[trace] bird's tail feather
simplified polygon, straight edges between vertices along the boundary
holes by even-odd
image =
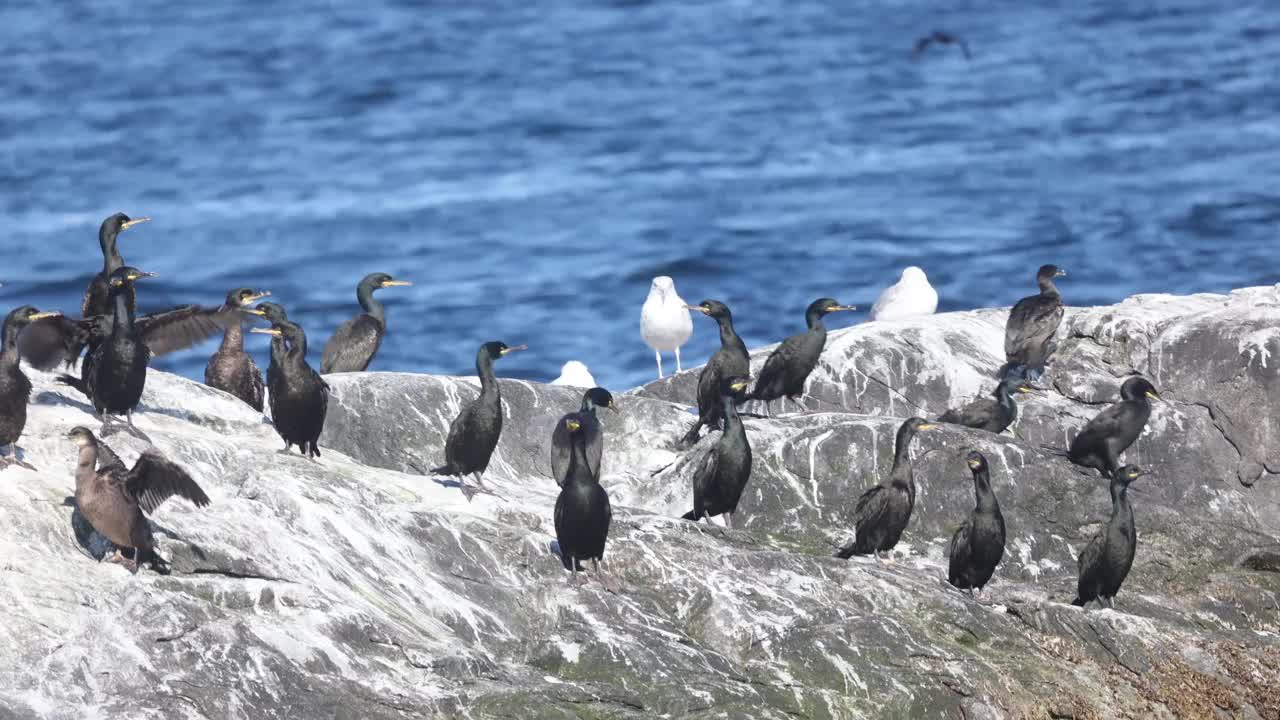
[[[694,510],[691,510],[683,515],[682,519],[696,522],[700,519]]]
[[[855,543],[851,543],[836,552],[834,557],[841,559],[849,559],[854,555]]]
[[[1071,604],[1075,606],[1084,607],[1086,603],[1086,601],[1078,597],[1073,599]]]
[[[679,443],[680,447],[685,448],[690,447],[696,443],[699,437],[699,432],[702,426],[702,421],[698,420],[694,425],[682,438]]]

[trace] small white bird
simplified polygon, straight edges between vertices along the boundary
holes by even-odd
[[[572,360],[563,364],[560,376],[553,380],[550,384],[582,388],[592,388],[597,386],[594,378],[585,364],[579,361]]]
[[[693,331],[692,320],[683,300],[676,292],[672,278],[665,276],[658,276],[653,279],[650,291],[641,311],[641,334],[643,339],[655,352],[659,378],[663,377],[661,353],[674,351],[677,364],[677,373],[681,371],[680,347],[688,341]]]
[[[938,294],[930,284],[923,270],[913,265],[904,269],[898,282],[883,291],[870,311],[869,320],[896,320],[931,315],[936,312],[938,301]]]

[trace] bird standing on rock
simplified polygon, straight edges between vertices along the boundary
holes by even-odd
[[[452,422],[445,446],[446,464],[433,470],[434,474],[456,476],[474,475],[477,487],[483,488],[482,478],[500,438],[503,422],[500,387],[492,366],[496,360],[511,353],[528,349],[525,345],[511,347],[500,341],[490,341],[480,346],[476,358],[476,368],[482,391],[477,399],[464,407]],[[585,463],[582,472],[588,472]]]
[[[991,398],[978,398],[962,408],[948,410],[938,418],[938,422],[960,425],[999,434],[1009,427],[1017,417],[1017,406],[1014,400],[1014,393],[1027,393],[1033,391],[1029,385],[1017,377],[1006,377],[997,386]]]
[[[736,403],[741,400],[751,378],[743,376],[733,376],[722,381],[720,394],[724,418],[724,430],[716,444],[704,458],[693,477],[693,509],[684,515],[683,519],[694,521],[719,515],[723,515],[726,527],[732,528],[732,518],[750,476],[752,467],[752,453],[743,424],[736,410]]]
[[[869,314],[869,319],[873,321],[883,321],[907,319],[931,315],[935,313],[938,305],[938,294],[930,284],[923,270],[911,265],[903,270],[898,282],[884,290],[877,299]]]
[[[206,364],[205,381],[206,385],[232,394],[260,413],[264,406],[263,378],[255,362],[244,350],[243,339],[243,324],[237,321],[228,324],[222,341],[218,349]],[[238,288],[229,293],[222,310],[229,313],[245,311],[250,304],[270,295],[268,291],[256,292],[248,288]]]
[[[1111,474],[1110,489],[1113,508],[1111,517],[1107,525],[1098,531],[1078,557],[1078,579],[1077,596],[1071,603],[1081,607],[1095,599],[1104,608],[1113,607],[1113,600],[1132,567],[1137,541],[1133,510],[1127,496],[1129,483],[1146,473],[1136,466],[1124,466]]]
[[[271,364],[268,371],[268,389],[272,423],[286,444],[283,453],[288,453],[295,443],[303,455],[313,458],[320,457],[318,440],[323,431],[330,389],[328,385],[306,360],[308,344],[305,332],[299,325],[284,319],[273,319],[271,328],[253,328],[250,332],[273,335]],[[279,339],[281,343],[278,350],[273,339]]]
[[[373,295],[375,290],[389,287],[410,286],[412,282],[396,279],[386,273],[379,272],[366,275],[357,286],[357,298],[363,312],[339,327],[324,348],[321,361],[321,373],[326,374],[345,372],[361,372],[366,370],[379,349],[387,328],[385,308]]]
[[[1077,465],[1097,469],[1106,477],[1110,477],[1119,466],[1119,456],[1126,451],[1141,434],[1151,414],[1151,400],[1160,398],[1154,386],[1144,377],[1133,377],[1125,381],[1121,388],[1121,401],[1105,409],[1088,422],[1074,439],[1066,452],[1046,445],[1045,448],[1057,455],[1066,457]]]
[[[655,352],[659,378],[663,377],[661,353],[674,351],[677,364],[677,372],[681,372],[680,347],[687,342],[692,333],[692,320],[685,303],[675,290],[674,281],[669,276],[658,276],[653,279],[649,294],[641,310],[641,333],[644,340]]]
[[[827,331],[823,319],[828,313],[856,310],[856,306],[845,306],[830,298],[821,298],[810,304],[805,313],[807,332],[788,337],[772,352],[759,374],[755,387],[746,399],[765,401],[767,411],[771,411],[771,401],[784,397],[793,401],[803,395],[807,379],[817,364],[825,346]]]
[[[563,486],[570,462],[572,437],[565,421],[574,418],[580,425],[579,433],[585,445],[587,467],[595,481],[600,479],[604,440],[603,431],[596,413],[597,408],[607,408],[617,413],[617,408],[611,394],[605,388],[595,387],[584,392],[579,412],[564,415],[554,428],[551,440],[551,456],[552,474],[558,485]]]
[[[1003,555],[1006,541],[1006,529],[999,505],[991,486],[988,462],[983,454],[975,450],[967,453],[966,462],[973,476],[976,504],[968,520],[957,529],[951,540],[948,551],[949,561],[948,582],[959,589],[968,590],[971,596],[977,590],[979,595],[992,576]]]
[[[561,421],[572,442],[569,465],[563,486],[555,504],[554,521],[560,557],[565,567],[572,572],[571,581],[576,585],[582,560],[591,559],[595,573],[599,576],[612,516],[609,496],[599,482],[593,479],[591,470],[587,463],[585,443],[581,432],[582,426],[576,418],[570,417]]]
[[[910,444],[916,433],[937,427],[916,416],[904,422],[897,432],[895,444],[895,457],[888,484],[875,485],[860,497],[855,507],[855,540],[835,554],[837,558],[847,559],[855,555],[873,554],[878,562],[881,558],[879,553],[892,550],[898,542],[910,519],[914,506],[916,492],[913,469],[909,451]]]
[[[28,305],[14,309],[6,317],[3,324],[0,351],[0,445],[8,447],[7,455],[0,458],[0,468],[17,463],[17,442],[25,429],[28,407],[32,385],[21,368],[17,341],[20,334],[30,323],[57,316],[58,312],[42,312]]]
[[[697,306],[687,306],[689,310],[695,310],[716,320],[719,327],[721,346],[704,367],[699,376],[697,390],[698,420],[681,441],[681,445],[688,446],[696,442],[702,427],[719,427],[722,417],[720,390],[725,378],[749,375],[749,357],[745,345],[734,329],[731,311],[724,303],[714,300],[705,300]]]
[[[1061,296],[1053,278],[1065,276],[1066,272],[1053,265],[1042,265],[1037,272],[1037,280],[1040,290],[1038,294],[1022,298],[1012,308],[1006,324],[1005,344],[1006,364],[1001,373],[1002,378],[1012,372],[1034,381],[1042,375],[1056,346],[1055,337],[1064,315],[1064,310]]]
[[[144,514],[151,514],[170,497],[176,495],[186,498],[198,507],[208,506],[210,499],[186,471],[166,458],[153,448],[143,452],[131,469],[125,467],[118,457],[87,428],[75,427],[67,435],[79,447],[75,478],[75,499],[81,513],[97,532],[119,547],[134,548],[133,562],[125,561],[118,549],[112,562],[121,562],[136,573],[146,555],[155,557],[153,536],[149,522]]]

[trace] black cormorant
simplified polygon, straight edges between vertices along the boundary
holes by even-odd
[[[1121,401],[1106,408],[1088,422],[1071,443],[1069,450],[1064,452],[1056,448],[1045,446],[1049,450],[1061,456],[1065,456],[1077,465],[1097,469],[1108,478],[1119,465],[1119,457],[1141,434],[1151,414],[1151,399],[1160,399],[1156,389],[1148,380],[1142,377],[1133,377],[1125,381],[1121,388]]]
[[[375,290],[388,287],[412,285],[410,281],[398,280],[385,273],[372,273],[363,278],[357,288],[357,299],[364,312],[342,324],[326,344],[322,355],[321,370],[323,374],[365,371],[379,348],[386,330],[385,308],[373,295]]]
[[[755,387],[746,399],[765,401],[767,411],[773,400],[785,397],[794,401],[804,393],[806,380],[816,366],[825,346],[827,331],[823,321],[824,316],[833,312],[855,310],[856,306],[844,306],[830,298],[821,298],[810,304],[805,313],[807,332],[788,337],[772,352],[759,374]]]
[[[209,386],[222,390],[235,396],[259,412],[263,410],[264,395],[262,375],[253,359],[244,351],[243,336],[243,323],[233,322],[228,324],[222,341],[217,351],[212,356],[205,367],[205,383]],[[270,295],[267,291],[257,292],[248,288],[239,288],[230,292],[221,310],[230,313],[246,311],[248,305]]]
[[[684,515],[683,519],[695,521],[723,514],[726,527],[732,528],[732,517],[751,474],[752,454],[743,423],[736,412],[736,403],[742,399],[750,379],[744,376],[732,376],[722,382],[720,393],[724,417],[724,430],[716,444],[706,455],[693,477],[693,509]]]
[[[966,59],[971,59],[970,51],[966,42],[960,38],[948,32],[939,30],[936,30],[931,33],[918,39],[914,45],[912,54],[913,60],[917,60],[930,45],[935,43],[944,45],[955,44],[959,45]]]
[[[745,345],[734,329],[731,312],[725,304],[714,300],[705,300],[698,305],[686,306],[716,320],[719,327],[721,346],[700,372],[697,391],[698,420],[680,442],[686,447],[697,441],[701,427],[719,427],[722,416],[720,397],[721,384],[724,378],[736,376],[747,376],[749,372],[749,357]]]
[[[599,573],[599,563],[603,558],[612,515],[609,497],[602,485],[594,479],[586,455],[586,446],[581,432],[582,426],[575,417],[567,417],[562,422],[570,436],[571,450],[569,465],[564,483],[557,499],[554,511],[554,521],[560,556],[565,567],[573,572],[572,581],[577,584],[577,573],[583,560],[591,559],[594,572]]]
[[[267,375],[272,424],[286,444],[284,452],[289,452],[295,443],[303,455],[314,458],[321,455],[317,442],[322,433],[327,410],[329,386],[306,360],[307,340],[304,330],[298,324],[282,319],[273,319],[271,328],[253,328],[250,332],[273,335],[272,358]],[[281,343],[278,350],[274,339],[279,339]]]
[[[1005,523],[996,497],[991,487],[989,468],[986,458],[977,450],[968,452],[966,460],[973,476],[976,504],[968,520],[957,529],[951,540],[948,551],[949,559],[948,582],[959,589],[968,590],[972,596],[975,590],[980,593],[992,576],[1004,553],[1006,537]]]
[[[103,420],[105,429],[110,414],[125,414],[129,427],[133,427],[132,412],[140,400],[150,359],[196,344],[222,329],[228,318],[220,315],[217,310],[209,310],[192,305],[135,319],[127,304],[127,291],[137,279],[154,275],[125,265],[113,272],[109,281],[112,303],[110,334],[104,338],[95,337],[90,342],[97,346],[84,362],[88,364],[80,379],[67,375],[59,376],[59,381],[84,391]],[[79,323],[101,328],[104,316],[100,316]]]
[[[580,425],[579,433],[585,443],[587,466],[595,480],[599,481],[604,441],[603,432],[600,422],[596,415],[597,408],[607,408],[616,412],[617,408],[611,395],[605,388],[595,387],[584,392],[579,412],[567,414],[561,418],[553,431],[551,442],[551,456],[552,474],[558,485],[563,486],[571,455],[571,436],[565,421],[571,418],[575,419]]]
[[[960,425],[999,434],[1011,425],[1017,415],[1017,406],[1014,400],[1014,393],[1029,393],[1033,389],[1022,379],[1012,376],[1007,376],[999,382],[991,398],[978,398],[962,408],[949,410],[938,418],[938,422]]]
[[[1088,601],[1097,600],[1102,607],[1113,607],[1113,599],[1130,571],[1135,553],[1137,540],[1132,507],[1127,497],[1127,488],[1131,482],[1146,473],[1136,466],[1128,465],[1111,474],[1110,489],[1113,508],[1110,520],[1091,540],[1078,557],[1078,578],[1077,597],[1072,601],[1074,605],[1083,607]]]
[[[434,474],[457,476],[474,475],[477,486],[483,487],[482,476],[499,441],[503,422],[500,389],[493,367],[494,361],[510,353],[528,349],[525,345],[510,347],[500,341],[491,341],[482,345],[477,352],[475,364],[482,391],[477,399],[464,407],[451,424],[445,447],[445,465],[432,470]]]
[[[854,514],[856,532],[854,541],[839,551],[835,557],[847,559],[854,555],[873,554],[880,561],[880,552],[891,550],[898,542],[909,521],[914,505],[916,488],[909,450],[910,444],[916,433],[937,427],[916,416],[904,422],[897,432],[895,444],[895,457],[888,484],[876,485],[864,493],[856,504]]]
[[[155,557],[151,526],[144,514],[151,514],[169,498],[175,495],[186,498],[200,508],[209,505],[210,499],[184,469],[170,461],[153,448],[145,450],[130,470],[87,428],[75,427],[67,434],[79,447],[75,478],[75,499],[80,512],[96,531],[117,546],[135,548],[133,562],[125,561],[118,549],[114,561],[121,562],[136,572],[146,557]]]
[[[110,279],[112,274],[124,266],[124,261],[117,249],[117,237],[121,231],[150,220],[149,217],[131,218],[123,213],[117,213],[106,218],[100,226],[99,241],[103,258],[103,269],[93,277],[84,294],[82,305],[82,318],[114,312],[114,306],[110,300],[111,290]],[[134,288],[130,285],[125,291],[125,301],[130,312],[136,312],[136,297]]]
[[[2,341],[0,348],[0,445],[8,447],[7,457],[0,457],[0,467],[17,463],[17,442],[21,436],[27,420],[27,409],[32,385],[20,367],[20,359],[17,341],[20,332],[32,322],[59,315],[55,312],[41,312],[29,305],[20,307],[10,312],[3,322]]]
[[[1002,377],[1012,372],[1034,380],[1042,374],[1056,346],[1055,337],[1064,314],[1062,299],[1058,289],[1054,283],[1054,278],[1067,274],[1053,264],[1040,266],[1036,277],[1040,290],[1038,294],[1022,298],[1012,308],[1007,321],[1004,346],[1007,363],[1001,371]]]

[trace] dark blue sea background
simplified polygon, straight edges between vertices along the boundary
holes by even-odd
[[[686,300],[723,299],[750,347],[801,330],[804,305],[826,294],[866,308],[906,264],[922,265],[940,292],[942,311],[1008,304],[1033,290],[1034,268],[1051,261],[1070,271],[1062,286],[1068,305],[1109,304],[1133,293],[1219,291],[1280,280],[1280,15],[1274,2],[870,2],[772,0],[615,2],[477,0],[473,2],[186,3],[113,1],[4,4],[0,124],[0,300],[77,311],[87,278],[100,267],[96,227],[115,210],[155,219],[121,236],[126,261],[161,275],[138,289],[143,310],[185,303],[217,304],[236,285],[270,289],[308,331],[315,359],[334,326],[356,312],[354,285],[364,273],[380,270],[414,280],[414,288],[384,290],[391,331],[372,369],[470,374],[477,344],[493,338],[532,347],[498,366],[504,375],[550,380],[568,358],[585,361],[605,386],[626,389],[654,377],[653,356],[639,338],[638,314],[653,275],[671,274]],[[973,50],[968,62],[957,47],[934,47],[913,62],[913,41],[937,27],[963,36]],[[155,364],[200,378],[214,341]],[[711,322],[699,316],[685,359],[700,364],[718,343]],[[266,338],[249,341],[265,366]]]

